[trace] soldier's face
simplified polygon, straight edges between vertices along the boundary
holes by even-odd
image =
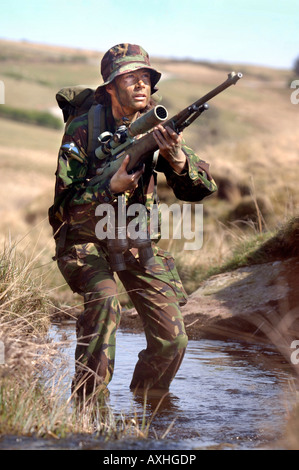
[[[135,113],[145,108],[150,101],[151,91],[151,77],[150,72],[146,69],[139,69],[139,70],[118,76],[112,84],[106,88],[111,97],[112,102],[112,106],[121,105],[127,114]]]

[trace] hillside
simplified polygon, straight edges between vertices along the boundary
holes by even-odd
[[[163,60],[153,57],[152,64],[164,74],[159,86],[159,93],[170,114],[175,113],[225,80],[228,72],[233,70],[242,72],[244,76],[236,86],[230,88],[210,102],[210,109],[192,126],[184,132],[185,139],[211,166],[211,170],[219,186],[218,194],[204,201],[204,244],[199,252],[187,252],[181,257],[183,240],[162,240],[161,245],[175,254],[183,274],[186,267],[203,273],[216,263],[222,263],[230,254],[232,246],[241,240],[260,235],[263,241],[265,229],[272,230],[295,214],[299,196],[298,177],[298,162],[299,145],[295,130],[299,124],[298,106],[291,104],[289,82],[293,78],[291,71],[235,64],[222,64],[185,61]],[[1,119],[0,151],[2,183],[0,189],[1,204],[0,213],[1,236],[6,241],[8,236],[18,240],[24,237],[24,245],[30,250],[42,250],[41,264],[47,264],[52,268],[54,285],[60,280],[55,265],[51,260],[53,253],[53,243],[47,221],[47,209],[52,203],[57,154],[63,130],[13,120],[2,114]],[[24,111],[46,111],[56,116],[60,113],[56,106],[55,93],[63,86],[75,84],[87,84],[93,87],[102,82],[99,76],[99,63],[103,52],[88,51],[1,40],[1,79],[5,86],[5,106]],[[161,199],[169,203],[175,200],[162,177],[159,178]],[[196,285],[186,276],[189,292],[195,290]]]

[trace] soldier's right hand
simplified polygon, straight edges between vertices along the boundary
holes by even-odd
[[[129,162],[129,155],[126,155],[120,167],[116,173],[112,177],[110,183],[110,189],[112,193],[116,194],[124,192],[128,190],[135,190],[138,185],[138,181],[144,171],[144,167],[140,170],[139,170],[132,174],[128,174],[126,169]]]

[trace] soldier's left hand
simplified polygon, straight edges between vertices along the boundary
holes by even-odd
[[[183,170],[186,162],[186,156],[182,150],[182,135],[177,133],[169,127],[167,125],[165,128],[160,124],[154,128],[153,133],[156,142],[159,147],[159,152],[169,163],[174,169],[176,171],[179,173]]]

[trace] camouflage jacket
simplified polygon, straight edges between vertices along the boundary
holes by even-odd
[[[95,226],[99,219],[94,213],[99,204],[116,204],[116,197],[110,190],[110,180],[99,183],[93,184],[93,178],[96,174],[96,169],[104,164],[103,160],[99,160],[95,157],[91,159],[87,154],[88,138],[88,115],[85,114],[74,119],[68,126],[63,137],[62,144],[73,143],[79,151],[80,156],[77,158],[69,157],[61,148],[58,157],[54,203],[56,224],[54,224],[54,233],[61,222],[65,222],[68,227],[66,238],[67,245],[88,242],[99,242],[95,234]],[[189,148],[184,144],[182,148],[187,157],[187,169],[180,174],[176,173],[163,157],[159,156],[155,170],[164,173],[168,184],[172,189],[176,197],[181,200],[198,202],[218,189],[208,171],[209,165],[202,160]],[[151,163],[146,164],[141,182],[138,187],[133,193],[126,193],[126,201],[127,205],[134,203],[144,204],[148,210],[154,202],[155,192],[155,183]],[[107,131],[115,132],[115,125],[110,108],[106,108],[106,121]]]

